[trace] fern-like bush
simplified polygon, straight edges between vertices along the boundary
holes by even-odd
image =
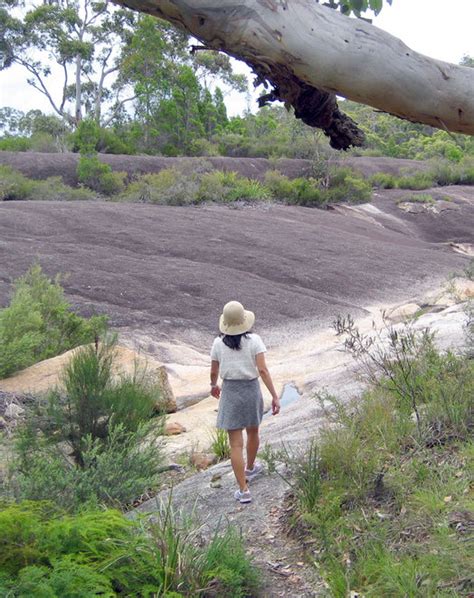
[[[106,321],[104,317],[83,318],[72,312],[66,299],[58,277],[51,281],[42,271],[41,267],[37,264],[30,268],[28,272],[14,283],[14,292],[9,306],[0,311],[0,378],[5,377],[20,369],[28,366],[38,361],[52,357],[84,343],[90,342],[105,329]]]
[[[0,510],[0,595],[13,597],[34,596],[71,596],[85,598],[98,595],[107,597],[122,596],[191,596],[204,595],[245,597],[254,594],[259,585],[259,578],[244,550],[241,538],[231,529],[218,533],[204,546],[200,537],[198,523],[173,511],[169,504],[157,510],[153,522],[140,518],[131,522],[116,510],[90,509],[74,515],[68,514],[47,502],[24,502],[19,504],[4,504]]]

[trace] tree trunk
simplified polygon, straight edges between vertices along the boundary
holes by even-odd
[[[76,57],[76,61],[75,86],[75,124],[77,128],[82,119],[82,84],[81,77],[82,63],[82,59],[79,53]]]
[[[113,0],[118,4],[165,19],[199,39],[209,48],[223,51],[249,64],[262,81],[270,82],[275,89],[263,100],[279,99],[294,106],[296,115],[306,123],[324,129],[334,147],[341,149],[361,144],[363,136],[352,121],[337,109],[336,94],[408,120],[455,132],[474,135],[474,69],[454,65],[426,57],[413,51],[395,37],[363,21],[349,18],[312,0]]]

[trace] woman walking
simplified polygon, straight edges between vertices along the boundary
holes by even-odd
[[[260,336],[251,332],[255,319],[254,313],[247,310],[238,301],[231,301],[224,306],[219,322],[220,336],[215,339],[211,351],[211,369],[210,376],[212,396],[220,400],[217,419],[217,427],[228,431],[232,466],[239,488],[235,493],[235,498],[242,503],[250,503],[252,498],[247,483],[262,471],[262,465],[255,461],[259,445],[259,428],[263,415],[263,400],[258,379],[259,375],[272,396],[272,412],[274,416],[280,412],[280,403],[265,361],[266,348]],[[243,454],[243,432],[245,428],[247,436],[246,453],[247,458],[245,466]],[[219,374],[223,381],[221,389],[217,382]]]

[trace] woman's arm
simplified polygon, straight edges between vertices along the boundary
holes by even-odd
[[[266,364],[265,357],[265,353],[261,352],[256,355],[256,365],[259,373],[265,385],[269,391],[272,397],[272,414],[275,415],[279,413],[280,409],[280,401],[278,396],[275,390],[271,376]]]
[[[212,360],[211,363],[210,377],[211,391],[211,395],[217,399],[220,397],[220,388],[217,383],[219,371],[219,362],[215,360]]]

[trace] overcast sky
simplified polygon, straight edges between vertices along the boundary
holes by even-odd
[[[393,6],[386,5],[380,15],[374,20],[374,24],[401,39],[412,49],[432,57],[450,62],[458,63],[464,54],[474,56],[474,0],[393,0]],[[48,102],[40,93],[28,86],[25,73],[21,68],[16,66],[0,73],[0,106],[12,106],[25,112],[37,107],[45,112],[51,112]],[[241,95],[230,94],[225,100],[230,114],[236,114],[243,111],[250,103]],[[247,68],[243,65],[236,70],[244,73]],[[256,104],[252,101],[249,107],[253,110]]]

